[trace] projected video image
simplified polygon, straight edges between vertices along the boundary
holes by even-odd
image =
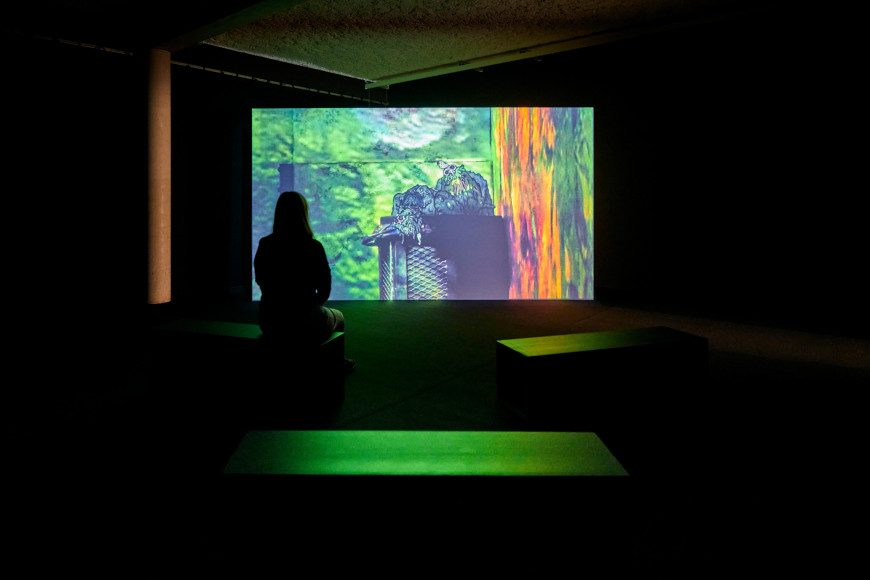
[[[282,191],[296,190],[308,198],[311,226],[326,250],[332,273],[332,300],[415,300],[591,299],[593,290],[593,110],[589,108],[498,108],[405,108],[253,109],[252,114],[252,262],[259,240],[271,232],[275,202]],[[261,297],[252,270],[253,300]]]

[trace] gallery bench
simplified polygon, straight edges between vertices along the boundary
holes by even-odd
[[[256,492],[263,498],[288,497],[288,489],[304,497],[325,496],[329,501],[378,506],[387,501],[400,509],[403,501],[416,510],[457,502],[506,501],[519,505],[535,504],[540,509],[551,499],[556,502],[559,491],[575,499],[580,491],[608,493],[620,489],[629,474],[596,434],[578,432],[363,430],[253,430],[247,432],[223,469],[223,487],[243,499]],[[603,495],[596,498],[603,504],[607,503]]]
[[[258,325],[254,324],[185,318],[180,318],[152,326],[151,356],[161,361],[161,378],[164,384],[176,392],[213,401],[226,413],[246,413],[249,418],[255,417],[253,425],[266,425],[310,408],[339,405],[344,399],[344,332],[335,332],[320,345],[301,345],[264,338]]]
[[[497,369],[497,398],[500,404],[525,420],[532,429],[558,429],[596,432],[632,473],[673,471],[685,462],[680,443],[692,437],[693,425],[704,418],[708,368],[708,342],[706,338],[662,326],[647,328],[498,340],[496,345]]]
[[[633,418],[637,412],[648,413],[671,400],[669,394],[699,388],[707,370],[707,339],[662,326],[647,328],[499,340],[496,346],[497,368],[497,393],[499,402],[531,422],[546,424],[552,421],[569,421],[580,429],[596,431],[610,422]]]
[[[224,469],[224,474],[236,475],[315,476],[497,476],[602,477],[622,477],[628,474],[595,433],[561,432],[427,431],[339,430],[335,431],[251,431],[246,434]]]
[[[221,509],[221,519],[236,542],[247,542],[260,553],[264,543],[284,531],[279,550],[294,548],[299,556],[310,554],[330,568],[342,560],[358,563],[383,558],[386,565],[404,569],[431,569],[437,564],[449,564],[447,572],[469,568],[468,555],[485,560],[487,572],[505,563],[538,559],[544,553],[551,562],[557,552],[573,559],[587,549],[589,563],[603,557],[599,547],[611,544],[613,530],[624,526],[631,513],[632,478],[594,433],[463,431],[310,430],[306,431],[248,431],[223,469],[216,487],[221,492],[214,504]],[[300,549],[300,537],[311,541]]]

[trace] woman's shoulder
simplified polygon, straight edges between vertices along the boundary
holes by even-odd
[[[269,234],[260,238],[258,243],[261,244],[267,244],[272,243],[275,239],[276,241],[277,237],[276,234],[272,233]]]

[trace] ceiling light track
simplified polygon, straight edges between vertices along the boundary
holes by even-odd
[[[364,102],[373,105],[380,105],[385,106],[389,103],[373,100],[370,95],[364,96],[359,96],[349,95],[323,89],[312,88],[281,81],[272,80],[260,77],[192,64],[175,61],[171,61],[172,65],[182,66],[207,72],[215,73],[244,80],[252,81],[279,87],[310,92],[357,101]]]
[[[273,86],[326,95],[350,100],[363,102],[370,105],[387,106],[387,102],[378,101],[372,98],[370,93],[364,96],[354,96],[327,90],[303,86],[230,71],[177,61],[171,60],[172,65],[184,67],[222,75],[234,78],[259,82]],[[61,44],[127,56],[134,56],[134,52],[66,39],[36,35],[35,39],[55,42]]]

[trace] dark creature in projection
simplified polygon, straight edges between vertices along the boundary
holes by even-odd
[[[392,222],[379,227],[370,235],[362,239],[363,245],[374,246],[378,241],[400,238],[403,244],[406,238],[416,241],[418,245],[422,245],[422,235],[431,231],[425,220],[426,216],[441,215],[463,215],[494,216],[494,206],[486,180],[479,174],[466,170],[463,165],[450,164],[443,161],[437,161],[438,166],[444,171],[433,189],[425,185],[415,185],[403,193],[395,194],[391,215],[395,217]]]

